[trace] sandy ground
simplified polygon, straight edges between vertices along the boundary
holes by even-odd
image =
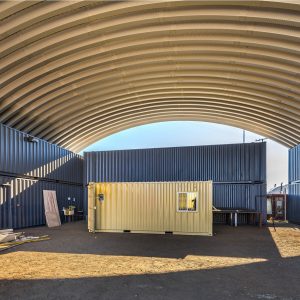
[[[102,276],[138,275],[141,274],[153,274],[208,269],[221,268],[265,261],[264,259],[254,258],[237,258],[206,256],[202,257],[196,256],[188,256],[183,259],[128,256],[117,256],[82,254],[69,254],[42,252],[29,252],[19,251],[21,252],[7,254],[2,257],[1,262],[7,267],[0,269],[0,279],[44,279],[73,278]]]
[[[282,224],[284,225],[277,227],[276,225],[275,230],[271,227],[269,227],[270,232],[282,257],[300,257],[300,226],[296,225],[288,224],[289,225]]]
[[[0,299],[146,299],[284,299],[289,300],[300,299],[300,228],[296,226],[288,226],[277,228],[276,232],[271,228],[261,228],[246,226],[235,228],[227,226],[217,226],[213,237],[151,235],[141,234],[121,234],[105,233],[91,234],[86,231],[86,223],[78,222],[53,229],[44,227],[32,228],[26,230],[29,235],[39,235],[50,234],[51,240],[23,245],[0,254]]]

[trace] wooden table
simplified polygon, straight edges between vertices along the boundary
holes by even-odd
[[[236,209],[238,210],[228,209],[213,209],[213,213],[216,214],[216,213],[225,214],[226,216],[230,216],[230,224],[233,226],[237,227],[238,223],[238,214],[247,214],[247,223],[254,224],[256,224],[256,220],[258,217],[258,223],[259,227],[262,227],[262,212],[249,210],[244,210]],[[227,217],[226,220],[227,222]]]

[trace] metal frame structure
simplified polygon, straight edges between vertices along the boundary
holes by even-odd
[[[8,1],[0,3],[1,36],[0,53],[1,84],[0,97],[0,122],[76,152],[99,139],[124,129],[147,123],[174,120],[195,120],[226,124],[249,130],[270,138],[290,148],[300,143],[299,67],[300,55],[300,2],[291,0],[255,1],[244,0],[176,1],[170,0],[156,1]]]

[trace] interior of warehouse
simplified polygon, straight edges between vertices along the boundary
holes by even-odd
[[[28,0],[7,1],[0,1],[0,299],[34,300],[39,299],[103,299],[114,300],[150,299],[165,300],[198,299],[254,299],[297,300],[300,294],[300,41],[300,2],[296,0],[156,0],[110,1],[84,0],[56,1]],[[206,134],[217,142],[197,143],[203,136],[200,130],[190,131],[180,124],[174,129],[173,144],[157,144],[144,132],[141,139],[148,140],[148,146],[122,148],[86,150],[94,143],[133,128],[170,122],[200,122],[239,129],[239,137],[233,142],[230,132],[224,133],[219,143],[216,132],[212,128]],[[277,142],[285,151],[284,185],[269,179],[270,166],[281,166],[282,159],[268,150]],[[179,137],[189,134],[193,143],[178,143]],[[260,136],[246,140],[245,132]],[[130,140],[123,134],[123,142]],[[162,134],[159,126],[157,137]]]
[[[4,2],[0,4],[1,32],[0,63],[1,72],[0,109],[0,163],[1,187],[0,228],[17,228],[46,224],[43,213],[42,190],[56,190],[60,210],[68,204],[75,204],[85,219],[87,215],[87,185],[92,181],[136,181],[213,180],[214,206],[239,209],[252,207],[257,202],[255,209],[266,214],[266,207],[258,198],[266,195],[265,154],[264,145],[241,145],[203,148],[204,155],[199,148],[166,149],[90,154],[83,157],[77,153],[97,140],[124,129],[153,122],[177,120],[197,120],[229,125],[255,132],[289,147],[289,197],[287,210],[288,220],[299,222],[300,201],[299,124],[299,51],[298,42],[299,5],[291,1],[253,1],[224,1],[221,7],[219,1],[210,1],[98,2],[73,1],[37,2],[32,1]],[[211,165],[195,163],[197,150]],[[160,169],[167,163],[171,173],[160,174]],[[126,173],[120,164],[124,159],[129,164]],[[157,156],[152,162],[143,156],[153,155],[151,151]],[[249,168],[243,162],[254,159],[253,164]],[[136,167],[135,154],[142,163]],[[235,155],[236,161],[230,159],[237,151],[241,157]],[[182,163],[186,166],[171,169]]]

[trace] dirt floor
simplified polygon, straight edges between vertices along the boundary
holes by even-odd
[[[276,229],[245,226],[234,228],[227,226],[215,226],[214,230],[216,234],[212,237],[133,234],[102,233],[94,234],[88,233],[84,222],[65,224],[61,228],[51,229],[45,227],[31,228],[24,231],[31,235],[51,235],[51,240],[22,245],[0,253],[0,299],[154,299],[284,299],[288,300],[300,299],[300,227],[293,225],[286,225]]]

